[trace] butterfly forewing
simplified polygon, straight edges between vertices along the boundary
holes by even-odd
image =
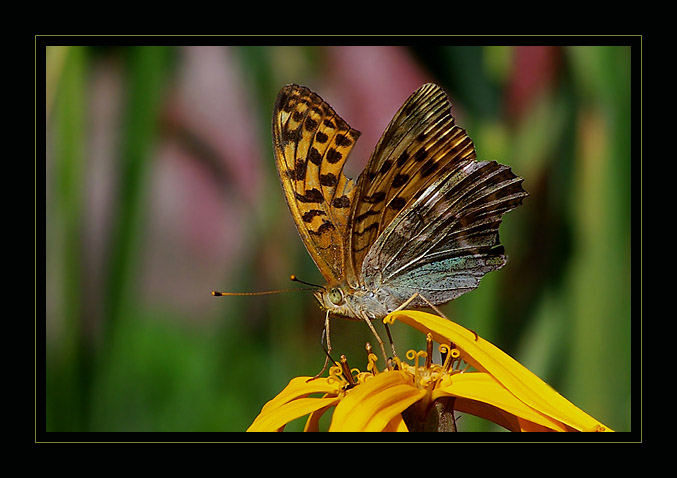
[[[352,128],[334,112],[332,108],[317,95],[307,88],[299,85],[287,85],[280,91],[275,105],[273,117],[273,143],[277,168],[290,210],[303,242],[323,275],[328,282],[335,282],[344,276],[344,257],[343,246],[354,194],[354,182],[348,179],[342,172],[347,157],[360,133]]]

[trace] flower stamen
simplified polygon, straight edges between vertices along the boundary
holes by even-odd
[[[427,332],[426,337],[426,353],[425,368],[428,369],[431,367],[432,361],[433,343],[432,334]]]
[[[379,372],[378,368],[376,365],[377,360],[378,362],[378,357],[373,353],[373,349],[370,343],[368,341],[365,346],[367,354],[367,371],[372,373],[373,375],[377,375]]]
[[[340,357],[340,365],[342,374],[345,379],[348,383],[347,388],[351,388],[356,385],[353,377],[351,369],[349,368],[346,356],[342,354]]]
[[[452,348],[452,344],[448,345],[444,344],[440,344],[439,349],[442,361],[442,367],[445,373],[450,370],[452,363],[452,358],[450,353],[449,353]]]

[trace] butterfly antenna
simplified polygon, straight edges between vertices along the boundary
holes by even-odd
[[[304,284],[316,288],[325,290],[325,287],[320,285],[309,283],[299,279],[294,275],[290,275],[290,280]]]
[[[292,288],[294,289],[274,290],[270,291],[254,292],[230,292],[212,291],[211,294],[216,297],[225,296],[250,296],[265,295],[295,291],[316,290],[311,288]]]

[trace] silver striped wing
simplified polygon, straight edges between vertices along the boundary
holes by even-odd
[[[527,194],[521,187],[522,178],[517,177],[508,167],[495,162],[482,162],[468,161],[457,165],[424,190],[418,198],[395,218],[372,246],[363,264],[363,277],[368,288],[378,288],[403,302],[417,292],[436,305],[445,303],[477,287],[481,278],[487,273],[502,268],[506,261],[503,249],[499,241],[498,230],[503,214],[518,206]],[[412,306],[424,306],[425,302],[417,301]]]
[[[384,133],[357,184],[359,199],[354,205],[350,250],[361,269],[360,278],[363,286],[401,304],[417,292],[436,305],[445,303],[477,287],[481,278],[490,271],[500,269],[506,261],[497,231],[503,214],[517,207],[527,195],[522,186],[522,179],[514,174],[508,167],[495,162],[479,162],[475,160],[474,145],[463,129],[457,126],[451,113],[451,104],[443,90],[437,85],[427,84],[418,89],[399,110]],[[411,306],[423,306],[425,302],[419,301]]]

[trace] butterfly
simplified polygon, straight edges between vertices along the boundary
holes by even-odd
[[[379,338],[370,322],[404,306],[419,307],[440,305],[476,288],[484,275],[505,266],[506,258],[497,233],[503,214],[517,207],[528,194],[522,187],[523,179],[515,175],[510,168],[494,161],[477,161],[473,143],[464,130],[455,124],[450,101],[442,88],[434,84],[424,84],[406,100],[385,129],[363,171],[355,181],[343,175],[344,163],[361,134],[338,115],[330,105],[307,87],[291,84],[281,88],[274,106],[272,127],[275,161],[288,206],[303,243],[328,284],[313,293],[321,307],[327,311],[326,331],[329,315],[366,321]]]

